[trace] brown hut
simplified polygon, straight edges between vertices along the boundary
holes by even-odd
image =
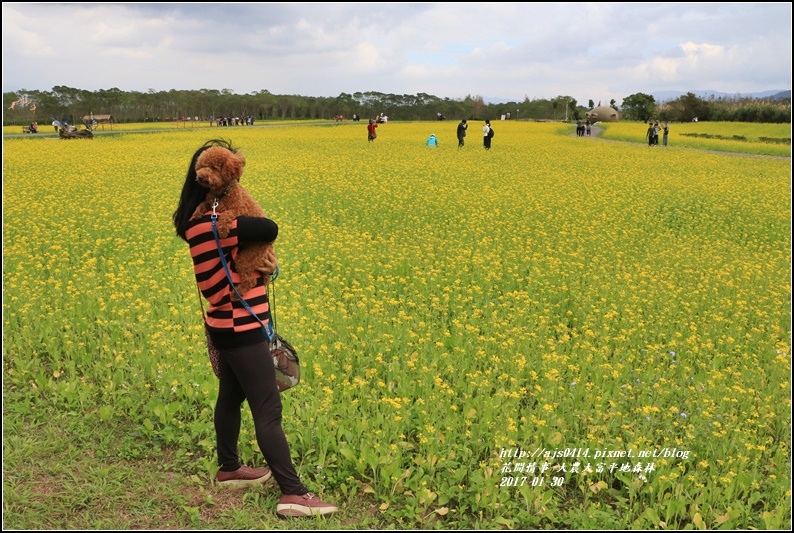
[[[619,119],[619,115],[618,111],[608,106],[599,106],[585,113],[587,119],[589,119],[591,123],[597,122],[617,122]]]

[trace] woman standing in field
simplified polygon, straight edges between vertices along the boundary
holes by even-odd
[[[491,131],[490,120],[486,118],[485,124],[482,129],[483,133],[484,144],[484,148],[488,151],[491,147],[491,137],[492,139]]]
[[[330,514],[339,510],[336,506],[323,502],[305,488],[292,464],[288,442],[281,425],[282,406],[268,341],[259,323],[253,319],[239,300],[232,300],[232,287],[229,283],[217,248],[211,222],[212,211],[193,217],[194,210],[206,199],[207,190],[197,182],[196,161],[205,150],[217,146],[236,152],[229,142],[216,139],[207,142],[193,155],[173,218],[177,235],[187,243],[193,260],[196,283],[209,303],[205,325],[212,341],[219,351],[219,390],[214,415],[219,467],[215,480],[222,486],[240,486],[264,483],[274,476],[282,493],[277,506],[279,516],[306,516]],[[228,236],[222,242],[228,266],[232,272],[240,246],[250,243],[274,242],[278,234],[278,226],[272,220],[262,217],[237,217]],[[237,448],[241,425],[241,406],[246,399],[253,417],[257,442],[270,468],[253,468],[240,464]],[[252,308],[263,309],[259,317],[263,322],[269,320],[269,304],[264,276],[259,276],[255,287],[242,295]],[[276,272],[276,258],[272,256],[270,265],[265,265],[267,271]]]

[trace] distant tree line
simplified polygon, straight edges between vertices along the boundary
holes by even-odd
[[[251,117],[255,120],[318,119],[330,120],[339,115],[349,119],[355,114],[363,120],[385,114],[392,120],[435,120],[440,116],[454,120],[466,119],[475,120],[507,118],[522,120],[582,120],[588,108],[580,105],[571,97],[562,95],[551,99],[525,99],[520,102],[486,103],[481,96],[467,96],[462,99],[442,98],[424,93],[398,95],[376,92],[343,93],[335,97],[318,97],[273,94],[266,90],[240,95],[229,89],[217,90],[123,91],[117,88],[91,91],[56,85],[51,91],[23,90],[3,94],[4,125],[25,124],[35,120],[43,124],[49,122],[51,117],[74,124],[81,124],[81,117],[92,114],[109,114],[119,123],[155,121],[198,120],[204,121],[222,117]],[[621,112],[626,119],[692,120],[727,120],[751,122],[790,122],[790,99],[782,103],[753,100],[732,101],[725,99],[704,100],[690,93],[666,104],[656,104],[652,96],[639,93],[626,97],[621,108],[612,99],[610,105]],[[590,99],[589,108],[595,107]]]
[[[73,124],[80,122],[80,117],[92,114],[109,114],[119,123],[154,121],[201,120],[224,117],[251,117],[255,120],[322,119],[332,120],[340,114],[349,120],[355,114],[364,120],[384,114],[391,120],[436,120],[440,114],[448,120],[499,118],[503,115],[521,119],[557,120],[583,117],[586,110],[571,97],[559,96],[550,100],[544,99],[494,104],[487,104],[481,96],[467,96],[462,99],[441,98],[425,93],[399,95],[374,92],[341,93],[338,97],[311,97],[296,95],[277,95],[265,90],[240,96],[229,89],[219,90],[206,89],[135,92],[115,88],[93,92],[64,86],[56,86],[51,91],[23,90],[3,94],[4,111],[4,125],[26,123],[39,118],[42,123],[51,116],[60,120],[64,119]],[[26,105],[10,107],[21,99]]]
[[[695,120],[702,121],[751,122],[776,123],[791,123],[791,98],[776,100],[745,97],[711,97],[704,99],[690,92],[674,100],[657,104],[653,96],[642,93],[632,94],[623,100],[622,107],[623,119],[629,120],[687,122]]]

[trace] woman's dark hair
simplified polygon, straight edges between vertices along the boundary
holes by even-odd
[[[238,152],[231,144],[231,142],[221,139],[213,139],[208,141],[194,153],[190,163],[182,190],[178,206],[173,214],[173,219],[177,235],[184,240],[187,241],[186,233],[189,225],[189,222],[195,210],[205,199],[208,191],[197,182],[195,166],[198,158],[204,151],[211,147],[218,146],[226,148],[234,153]]]

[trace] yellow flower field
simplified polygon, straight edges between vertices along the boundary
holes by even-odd
[[[136,433],[143,441],[130,449],[143,455],[152,443],[174,451],[174,470],[208,480],[216,472],[212,412],[217,385],[207,358],[198,299],[187,246],[175,236],[171,220],[192,153],[214,134],[231,139],[248,157],[242,181],[280,227],[276,247],[282,273],[275,285],[279,331],[298,348],[303,368],[302,384],[283,395],[285,428],[304,483],[337,502],[370,500],[380,520],[395,527],[492,528],[784,528],[790,526],[791,344],[791,159],[745,157],[574,137],[568,124],[494,121],[493,149],[484,151],[479,123],[472,121],[461,151],[450,123],[387,123],[368,144],[364,124],[177,129],[145,134],[98,135],[91,141],[29,136],[4,140],[4,420],[39,421],[69,414],[95,426]],[[250,418],[245,419],[240,457],[250,464],[261,463]],[[435,132],[440,148],[427,150],[423,142]],[[118,454],[117,448],[97,448],[97,458]]]
[[[692,148],[696,149],[787,157],[791,158],[791,124],[736,123],[732,122],[699,122],[695,123],[669,123],[668,148]],[[605,128],[602,138],[639,143],[647,145],[647,134],[648,124],[641,122],[623,122],[616,123],[602,123],[598,125]],[[787,143],[780,142],[774,143],[764,142],[764,138],[771,138],[780,141],[787,139]],[[721,138],[704,138],[705,135],[723,137]],[[743,137],[745,140],[736,140],[734,136]]]

